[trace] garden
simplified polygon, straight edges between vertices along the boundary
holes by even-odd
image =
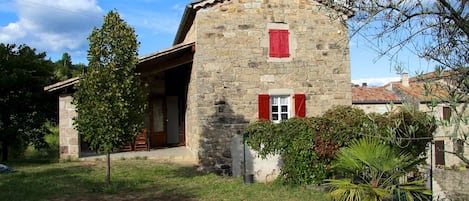
[[[250,125],[247,131],[249,136],[247,143],[263,157],[273,154],[279,154],[284,162],[278,182],[290,185],[318,185],[325,186],[328,191],[327,196],[333,200],[427,200],[431,194],[430,190],[426,188],[421,167],[424,163],[427,144],[431,141],[432,135],[436,128],[435,119],[423,112],[415,110],[410,107],[401,107],[396,110],[382,114],[365,114],[363,110],[349,106],[338,106],[328,110],[322,117],[316,117],[292,119],[278,123],[273,123],[269,121],[259,121]]]

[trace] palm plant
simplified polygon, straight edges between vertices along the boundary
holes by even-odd
[[[328,179],[326,184],[330,189],[329,196],[335,201],[372,201],[391,200],[395,199],[400,200],[426,200],[431,193],[431,191],[425,188],[423,179],[410,182],[404,181],[399,181],[409,172],[424,160],[423,159],[415,158],[410,154],[393,149],[392,147],[375,138],[363,138],[351,142],[349,147],[343,148],[338,152],[335,165],[335,169],[343,173],[344,178],[340,179]]]

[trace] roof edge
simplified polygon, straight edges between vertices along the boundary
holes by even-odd
[[[192,25],[195,18],[196,10],[194,9],[193,8],[191,4],[190,4],[186,6],[185,10],[178,28],[175,38],[173,42],[173,45],[176,45],[183,42],[183,41]]]
[[[74,84],[78,83],[81,78],[79,77],[75,77],[59,82],[44,87],[44,91],[51,92],[53,92],[62,89],[66,87],[76,85]]]
[[[195,42],[191,42],[189,43],[182,43],[174,45],[171,47],[158,51],[143,56],[138,59],[138,64],[142,63],[147,61],[165,54],[167,54],[187,48],[192,47],[192,49],[195,45]]]
[[[198,10],[205,8],[210,5],[213,5],[217,3],[222,3],[228,0],[195,0],[186,5],[185,9],[174,40],[172,45],[176,45],[183,42],[188,32],[192,25]],[[344,14],[350,18],[354,16],[355,12],[351,9],[345,5],[342,5],[336,2],[336,0],[314,0],[317,2],[325,5],[335,10]],[[343,4],[347,4],[345,0]]]
[[[401,104],[404,102],[401,100],[392,101],[388,100],[363,100],[365,101],[358,100],[354,100],[356,101],[352,101],[352,105],[369,104]]]

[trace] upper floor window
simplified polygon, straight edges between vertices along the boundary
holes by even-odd
[[[289,34],[288,30],[280,29],[270,29],[269,32],[269,42],[270,40],[269,54],[271,58],[286,58],[290,57],[289,46]]]
[[[443,107],[443,120],[448,121],[450,121],[451,117],[451,108],[449,107]]]

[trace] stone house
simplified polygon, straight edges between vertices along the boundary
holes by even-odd
[[[451,122],[452,114],[449,104],[440,102],[433,107],[429,107],[432,97],[425,95],[424,82],[429,81],[431,83],[444,81],[444,79],[435,79],[434,73],[428,73],[419,78],[415,77],[409,78],[404,74],[400,82],[392,82],[380,87],[368,87],[364,86],[352,88],[352,105],[362,109],[367,113],[375,112],[380,113],[388,112],[397,107],[402,107],[404,103],[408,104],[435,117],[437,120]],[[466,197],[459,200],[466,200],[468,195],[462,192],[467,192],[467,185],[461,185],[467,182],[465,178],[467,171],[446,171],[447,168],[460,169],[462,162],[456,155],[447,152],[455,152],[462,151],[466,157],[469,157],[469,148],[463,145],[467,143],[465,143],[452,137],[452,132],[455,126],[448,122],[448,124],[439,126],[435,132],[432,144],[429,144],[427,155],[427,169],[432,173],[428,175],[432,180],[432,185],[429,185],[432,189],[434,197],[447,198],[456,195]],[[434,90],[435,96],[444,97],[448,95],[447,90]]]
[[[277,121],[290,118],[319,115],[334,105],[350,105],[352,98],[350,83],[350,67],[347,26],[342,22],[352,15],[342,1],[308,0],[196,0],[187,5],[172,47],[139,58],[137,69],[141,74],[141,79],[149,85],[149,108],[147,112],[145,126],[148,131],[151,147],[184,146],[192,152],[200,165],[209,171],[218,171],[230,174],[233,164],[232,156],[236,154],[231,147],[232,142],[240,137],[249,123],[262,119]],[[73,99],[73,84],[79,81],[78,77],[48,86],[45,90],[59,92],[60,138],[60,157],[80,157],[83,147],[78,134],[73,128],[72,119],[76,114],[71,103]]]

